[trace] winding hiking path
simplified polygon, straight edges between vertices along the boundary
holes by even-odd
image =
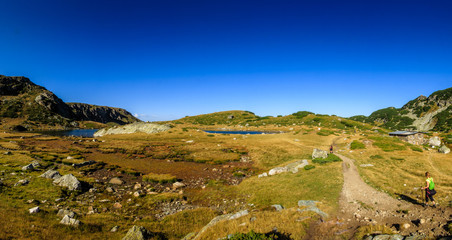
[[[385,225],[394,229],[405,235],[416,233],[421,234],[437,236],[449,235],[446,231],[445,226],[450,219],[451,215],[450,209],[435,208],[425,208],[418,204],[413,204],[406,201],[397,200],[382,192],[376,190],[365,183],[361,178],[353,160],[342,155],[336,153],[343,161],[343,169],[344,183],[339,203],[340,207],[340,212],[339,216],[351,224],[364,225],[370,224]],[[409,225],[404,228],[404,223]]]

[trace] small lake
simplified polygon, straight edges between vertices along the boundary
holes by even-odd
[[[38,133],[51,136],[66,136],[85,137],[93,137],[94,133],[99,130],[97,129],[75,129],[71,130],[62,130],[44,131],[40,131],[36,132]]]
[[[274,132],[256,131],[216,131],[204,130],[204,132],[218,134],[240,134],[245,135],[249,134],[253,135],[260,134],[273,134],[282,133],[280,132]]]

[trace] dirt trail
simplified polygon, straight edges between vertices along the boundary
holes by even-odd
[[[450,220],[452,212],[449,208],[441,208],[443,207],[433,208],[429,207],[425,208],[420,203],[414,199],[407,199],[411,201],[397,200],[382,192],[376,190],[365,183],[361,178],[355,165],[353,160],[340,154],[335,154],[343,160],[343,167],[344,183],[340,199],[340,212],[338,215],[339,220],[346,223],[347,227],[373,224],[378,225],[385,225],[392,228],[401,234],[406,235],[415,234],[422,234],[428,236],[444,236],[449,235],[445,227]],[[409,228],[403,228],[404,224],[409,224]]]

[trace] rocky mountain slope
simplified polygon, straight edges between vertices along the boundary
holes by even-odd
[[[123,109],[90,105],[89,104],[73,103],[67,104],[54,94],[43,87],[35,84],[25,77],[12,77],[0,75],[0,117],[12,119],[20,119],[19,123],[29,126],[46,125],[68,127],[78,127],[77,121],[91,121],[103,123],[113,122],[120,124],[124,124],[140,121],[131,114]]]
[[[433,92],[429,97],[420,96],[404,105],[402,108],[397,108],[391,107],[383,109],[377,110],[367,117],[365,116],[356,116],[349,118],[353,120],[377,124],[387,128],[396,130],[409,129],[420,131],[430,131],[428,130],[447,132],[452,130],[452,88]]]

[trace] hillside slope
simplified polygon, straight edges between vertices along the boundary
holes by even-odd
[[[123,109],[75,103],[67,104],[53,93],[45,88],[35,84],[25,77],[11,77],[0,75],[0,117],[11,119],[18,119],[14,122],[30,126],[34,126],[45,125],[67,127],[76,127],[80,125],[76,121],[91,121],[103,123],[113,122],[120,124],[125,124],[137,121],[139,120]]]
[[[356,116],[349,118],[353,120],[377,124],[390,129],[395,129],[399,130],[404,129],[414,129],[420,131],[427,131],[432,130],[437,131],[448,132],[452,130],[452,88],[448,88],[448,89],[437,91],[431,94],[429,97],[421,96],[407,103],[401,108],[397,108],[391,107],[383,109],[377,110],[367,117],[363,116]]]

